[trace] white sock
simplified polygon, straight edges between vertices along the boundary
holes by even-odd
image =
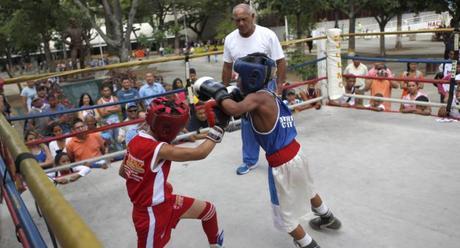
[[[311,236],[310,236],[306,233],[304,237],[302,239],[298,240],[295,241],[302,247],[304,247],[310,244],[312,241],[313,240]]]
[[[322,215],[324,215],[328,213],[329,209],[327,205],[323,202],[322,203],[319,207],[313,208],[315,213],[316,213],[321,216]]]

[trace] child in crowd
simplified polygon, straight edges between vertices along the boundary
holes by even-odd
[[[82,177],[87,175],[92,171],[89,167],[82,165],[71,168],[54,172],[47,173],[47,176],[57,184],[65,184],[76,181]],[[70,158],[67,153],[63,152],[58,152],[54,160],[54,167],[58,167],[64,165],[69,164],[72,162]]]
[[[316,98],[321,96],[321,92],[319,88],[316,88],[316,84],[308,84],[306,90],[303,90],[299,93],[301,100],[305,101]],[[321,107],[321,102],[319,101],[308,105],[311,107],[315,107],[313,108],[320,109]],[[313,79],[313,77],[311,77],[307,80],[309,80]]]
[[[384,111],[385,111],[385,106],[382,100],[371,100],[370,102],[370,106],[368,106],[369,109],[375,111],[379,112]],[[383,94],[379,93],[377,93],[373,96],[376,97],[383,97]]]

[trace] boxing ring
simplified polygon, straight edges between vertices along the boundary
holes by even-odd
[[[308,220],[312,216],[305,216],[303,225],[322,247],[456,247],[460,238],[455,229],[460,226],[460,210],[456,207],[460,202],[460,171],[455,153],[460,137],[458,133],[459,124],[454,122],[438,124],[433,117],[364,111],[323,105],[320,110],[306,110],[294,115],[298,134],[297,138],[309,160],[310,166],[317,188],[327,203],[343,222],[343,228],[336,232],[328,231],[317,232],[308,227]],[[267,184],[267,163],[262,152],[259,159],[260,166],[246,176],[237,176],[234,171],[240,162],[241,138],[239,132],[227,132],[223,140],[205,160],[174,164],[171,168],[170,181],[174,187],[174,192],[213,202],[216,206],[220,226],[225,230],[225,247],[292,247],[292,241],[289,236],[276,230],[272,224],[270,203]],[[58,190],[95,235],[84,241],[98,246],[96,238],[106,247],[135,247],[136,237],[131,218],[131,204],[127,196],[124,182],[118,175],[119,162],[114,162],[108,170],[95,170],[88,176],[69,185],[57,186]],[[173,234],[169,247],[207,247],[207,241],[202,232],[200,221],[180,221]],[[332,75],[336,77],[335,83],[340,86],[339,79],[343,76],[333,72],[333,67],[340,68],[340,56],[331,61],[327,61],[322,59],[317,61],[319,70],[317,79],[293,84],[289,88],[301,85],[319,82],[323,90],[331,96],[344,94],[338,87],[331,90]],[[9,247],[20,247],[15,235],[14,225],[2,209],[1,214],[1,244],[5,243]],[[47,228],[43,220],[33,208],[36,198],[27,190],[21,196],[40,232],[46,234]],[[325,100],[324,96],[309,101],[304,104]],[[43,235],[44,242],[49,245],[51,241],[47,235]],[[123,125],[102,127],[96,131],[122,126]],[[123,151],[105,156],[109,158],[123,153]],[[193,142],[183,146],[196,146]],[[30,159],[23,162],[30,165]],[[48,170],[54,171],[65,167]],[[66,166],[74,166],[82,162]]]

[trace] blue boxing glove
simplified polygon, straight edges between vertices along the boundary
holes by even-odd
[[[209,77],[200,77],[193,85],[193,89],[194,93],[200,100],[205,101],[209,100],[211,98],[215,99],[219,104],[223,100],[231,97],[226,88],[223,84],[214,80],[213,78]]]

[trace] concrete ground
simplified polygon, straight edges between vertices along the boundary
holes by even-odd
[[[338,231],[317,232],[308,227],[308,220],[313,215],[307,214],[301,223],[323,248],[379,248],[402,247],[408,248],[429,247],[458,247],[460,236],[456,231],[460,226],[460,170],[457,153],[460,136],[459,131],[460,123],[438,123],[435,118],[394,113],[381,113],[324,106],[321,110],[309,110],[295,114],[298,138],[309,160],[310,166],[316,185],[326,202],[343,222],[343,228]],[[293,247],[291,237],[273,228],[267,182],[267,163],[262,153],[258,168],[245,176],[237,176],[235,170],[241,159],[241,146],[240,131],[225,134],[223,141],[205,160],[185,163],[174,163],[170,176],[175,192],[211,201],[216,205],[220,225],[225,231],[225,245],[230,248],[269,247],[278,248]],[[123,181],[117,174],[119,163],[106,170],[95,170],[86,177],[72,184],[58,187],[67,200],[71,203],[96,234],[106,247],[135,247],[136,238],[131,219],[131,207]],[[207,247],[206,239],[199,222],[192,220],[183,220],[174,232],[169,247]],[[0,206],[0,247],[20,247],[15,238],[10,218],[4,204]],[[32,215],[46,239],[46,228],[42,219],[38,217],[30,193],[26,192],[23,197]]]

